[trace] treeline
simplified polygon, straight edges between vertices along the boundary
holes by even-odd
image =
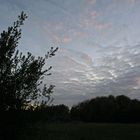
[[[109,122],[130,123],[135,123],[140,122],[140,101],[135,99],[131,99],[123,95],[122,95],[115,97],[111,95],[107,97],[97,97],[93,99],[82,102],[77,105],[73,106],[70,110],[67,106],[63,105],[56,105],[48,106],[44,104],[37,106],[36,107],[32,106],[25,110],[26,109],[20,110],[16,110],[8,111],[4,112],[3,119],[6,120],[10,120],[14,122],[12,123],[16,123],[23,122],[21,123],[30,122],[44,121],[49,122],[71,122],[69,121],[76,122]]]
[[[68,107],[64,105],[54,105],[50,106],[43,104],[44,105],[40,104],[42,105],[35,106],[37,107],[31,106],[28,108],[27,109],[15,110],[1,111],[0,114],[0,123],[8,124],[12,124],[11,123],[15,125],[25,124],[43,121],[44,122],[68,122],[70,119],[70,111]]]
[[[86,101],[83,102],[77,105],[72,107],[71,112],[71,116],[72,120],[75,120],[87,122],[116,122],[129,123],[133,123],[140,122],[140,101],[135,99],[131,100],[131,99],[123,95],[122,95],[115,97],[111,95],[107,97],[99,97]]]

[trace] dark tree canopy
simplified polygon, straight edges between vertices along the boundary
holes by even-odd
[[[71,112],[71,116],[72,120],[76,120],[88,122],[126,122],[128,123],[133,122],[140,122],[140,101],[135,99],[133,100],[132,100],[126,96],[122,95],[115,97],[111,95],[107,97],[97,97],[93,99],[82,102],[77,105],[72,107]]]
[[[45,70],[44,71],[43,67],[47,58],[54,56],[58,48],[54,49],[53,50],[53,46],[51,49],[44,58],[42,57],[37,57],[37,58],[30,53],[29,52],[25,55],[17,49],[19,40],[21,37],[21,26],[25,23],[23,22],[27,19],[27,15],[23,12],[18,17],[17,21],[14,22],[13,26],[9,27],[8,27],[7,31],[3,31],[1,34],[0,39],[0,110],[10,110],[21,109],[26,105],[40,96],[48,97],[47,98],[49,101],[50,97],[50,96],[53,91],[54,86],[52,85],[51,84],[48,88],[42,81],[45,75],[50,75],[46,73],[51,69],[51,67]],[[39,87],[43,84],[42,88]]]

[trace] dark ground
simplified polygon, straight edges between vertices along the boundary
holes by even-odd
[[[41,122],[40,123],[36,123],[31,125],[24,125],[17,128],[13,127],[7,136],[7,139],[9,139],[8,137],[12,137],[10,139],[23,140],[140,140],[140,124],[106,124],[100,123],[102,124],[90,123],[49,123],[51,124]],[[15,134],[14,135],[14,136],[11,135]]]

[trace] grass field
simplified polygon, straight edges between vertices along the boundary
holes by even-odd
[[[59,124],[50,124],[40,123],[36,123],[36,124],[29,127],[25,129],[24,127],[17,130],[16,135],[18,135],[18,139],[25,140],[140,140],[140,124],[97,124],[91,123],[87,124],[81,123],[73,124],[75,123]]]

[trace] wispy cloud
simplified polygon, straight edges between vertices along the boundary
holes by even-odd
[[[112,28],[112,24],[110,23],[97,23],[96,22],[95,27],[97,30],[108,29]]]
[[[93,5],[96,4],[96,0],[86,0],[88,3]]]
[[[129,0],[127,1],[131,4],[134,4],[138,1],[136,0]]]
[[[97,65],[94,65],[94,60],[92,63],[92,59],[86,54],[79,52],[75,52],[71,50],[60,50],[59,55],[54,59],[58,59],[61,61],[55,63],[55,61],[53,61],[55,68],[53,72],[55,77],[57,77],[57,79],[52,80],[52,84],[54,81],[57,86],[56,86],[56,98],[58,97],[63,103],[63,100],[59,98],[57,94],[61,94],[64,98],[63,98],[65,103],[69,105],[71,105],[82,100],[83,100],[97,96],[107,95],[111,94],[114,95],[123,94],[133,98],[136,97],[140,98],[139,94],[140,84],[140,71],[139,73],[140,65],[140,61],[139,63],[140,56],[140,52],[139,45],[136,46],[127,46],[127,48],[121,47],[112,46],[112,47],[101,49],[99,49],[97,53],[99,53],[98,57],[96,61],[98,62]],[[69,99],[68,103],[65,102],[66,100],[69,95]],[[73,99],[74,97],[79,97],[74,102]],[[64,61],[60,60],[65,60],[65,63]],[[90,59],[90,64],[89,62]]]
[[[91,11],[93,12],[89,13],[89,15],[81,17],[81,19],[80,23],[83,28],[87,28],[93,30],[94,29],[99,30],[108,29],[112,28],[112,23],[106,22],[108,21],[104,22],[102,22],[98,19],[102,17],[98,15],[101,15],[96,11]]]
[[[2,19],[0,24],[1,30],[10,25],[14,18],[23,10],[29,14],[29,19],[24,26],[23,33],[23,42],[21,42],[21,49],[30,51],[37,54],[42,55],[46,52],[51,41],[51,43],[59,45],[60,49],[55,58],[52,58],[50,63],[54,65],[53,75],[48,78],[48,83],[51,82],[56,85],[55,97],[55,102],[65,103],[70,105],[84,99],[96,96],[110,94],[127,94],[131,97],[136,97],[140,98],[139,92],[140,88],[140,71],[139,73],[140,65],[140,45],[130,45],[139,42],[140,30],[139,26],[140,16],[140,0],[64,0],[42,0],[35,2],[32,0],[28,1],[28,0],[21,1],[17,0],[7,0],[3,1],[1,0],[0,11],[0,18]],[[70,50],[65,48],[72,48]],[[95,44],[101,44],[96,46]],[[94,60],[92,63],[92,57]],[[114,44],[116,45],[109,45]]]

